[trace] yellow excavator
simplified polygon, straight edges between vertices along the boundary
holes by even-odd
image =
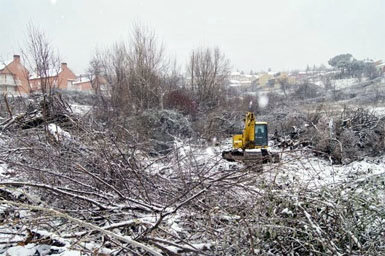
[[[276,153],[272,153],[268,151],[268,131],[267,122],[256,122],[255,117],[253,112],[247,112],[245,119],[245,126],[242,134],[237,134],[233,136],[233,149],[228,151],[223,151],[221,156],[225,159],[229,161],[235,161],[248,163],[253,162],[261,163],[274,162],[279,162],[279,155]]]

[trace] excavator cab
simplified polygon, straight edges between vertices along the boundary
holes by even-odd
[[[255,127],[255,129],[254,144],[256,148],[261,147],[267,147],[268,145],[268,135],[267,124],[263,122],[256,122]]]

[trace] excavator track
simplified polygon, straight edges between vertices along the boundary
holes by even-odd
[[[249,151],[245,150],[243,151],[235,150],[223,151],[222,154],[222,158],[228,161],[233,162],[241,162],[249,164],[252,163],[264,164],[269,163],[278,163],[279,161],[279,157],[278,153],[272,153],[265,149],[260,150],[262,151]]]

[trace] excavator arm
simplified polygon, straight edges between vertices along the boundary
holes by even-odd
[[[233,136],[233,148],[238,149],[253,149],[255,145],[254,146],[255,132],[255,117],[253,113],[249,111],[246,115],[245,120],[245,126],[242,134],[237,134]]]

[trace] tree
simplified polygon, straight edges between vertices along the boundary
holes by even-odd
[[[341,76],[345,74],[346,72],[350,67],[354,59],[351,54],[347,53],[348,54],[341,54],[334,57],[329,60],[328,63],[331,66],[340,70],[341,72]]]
[[[285,96],[286,98],[287,96],[287,92],[289,88],[289,85],[288,78],[289,77],[285,76],[280,78],[279,77],[278,82],[280,86],[280,90],[281,89]]]
[[[327,69],[325,65],[323,64],[321,64],[318,68],[319,71],[326,71]]]
[[[30,70],[33,70],[35,77],[39,79],[40,89],[43,94],[52,94],[53,89],[58,85],[58,74],[60,70],[60,60],[59,56],[48,39],[44,32],[40,30],[32,24],[27,25],[27,44],[26,48],[21,50],[22,53],[26,62],[29,66]]]
[[[170,81],[176,81],[171,79],[177,77],[176,70],[170,69],[170,61],[165,57],[163,45],[159,43],[157,38],[154,32],[143,26],[139,25],[135,25],[133,29],[131,39],[127,42],[117,42],[111,49],[106,51],[102,54],[96,54],[94,59],[90,62],[91,70],[96,74],[99,72],[103,73],[110,87],[110,98],[113,108],[119,112],[122,111],[125,113],[132,111],[140,111],[145,109],[162,107],[164,94],[168,91]]]
[[[361,60],[357,60],[350,54],[341,54],[332,58],[328,61],[329,65],[340,70],[340,78],[344,77],[354,77],[360,79],[364,76],[368,77],[370,79],[374,79],[379,75],[377,71],[373,61]]]
[[[88,70],[89,78],[92,84],[92,87],[96,95],[102,95],[101,86],[101,82],[100,84],[101,78],[105,76],[103,59],[104,57],[102,53],[98,51],[97,50],[95,54],[92,58],[90,62]]]
[[[128,48],[128,54],[129,78],[128,85],[131,96],[131,100],[134,101],[137,106],[143,109],[159,106],[160,104],[160,98],[164,84],[163,78],[165,77],[168,70],[168,62],[165,58],[163,45],[159,44],[154,33],[144,27],[136,26],[134,29],[131,44]]]
[[[217,105],[222,93],[224,92],[224,86],[228,79],[230,68],[230,62],[220,50],[221,49],[217,48],[200,48],[193,51],[190,56],[190,60],[187,66],[187,70],[190,78],[191,78],[191,88],[196,96],[198,101],[198,103],[209,106],[213,106]]]
[[[380,74],[376,67],[374,63],[365,63],[364,67],[364,71],[362,72],[370,79],[374,79],[381,75]]]
[[[306,73],[310,72],[310,66],[308,64],[306,67]]]

